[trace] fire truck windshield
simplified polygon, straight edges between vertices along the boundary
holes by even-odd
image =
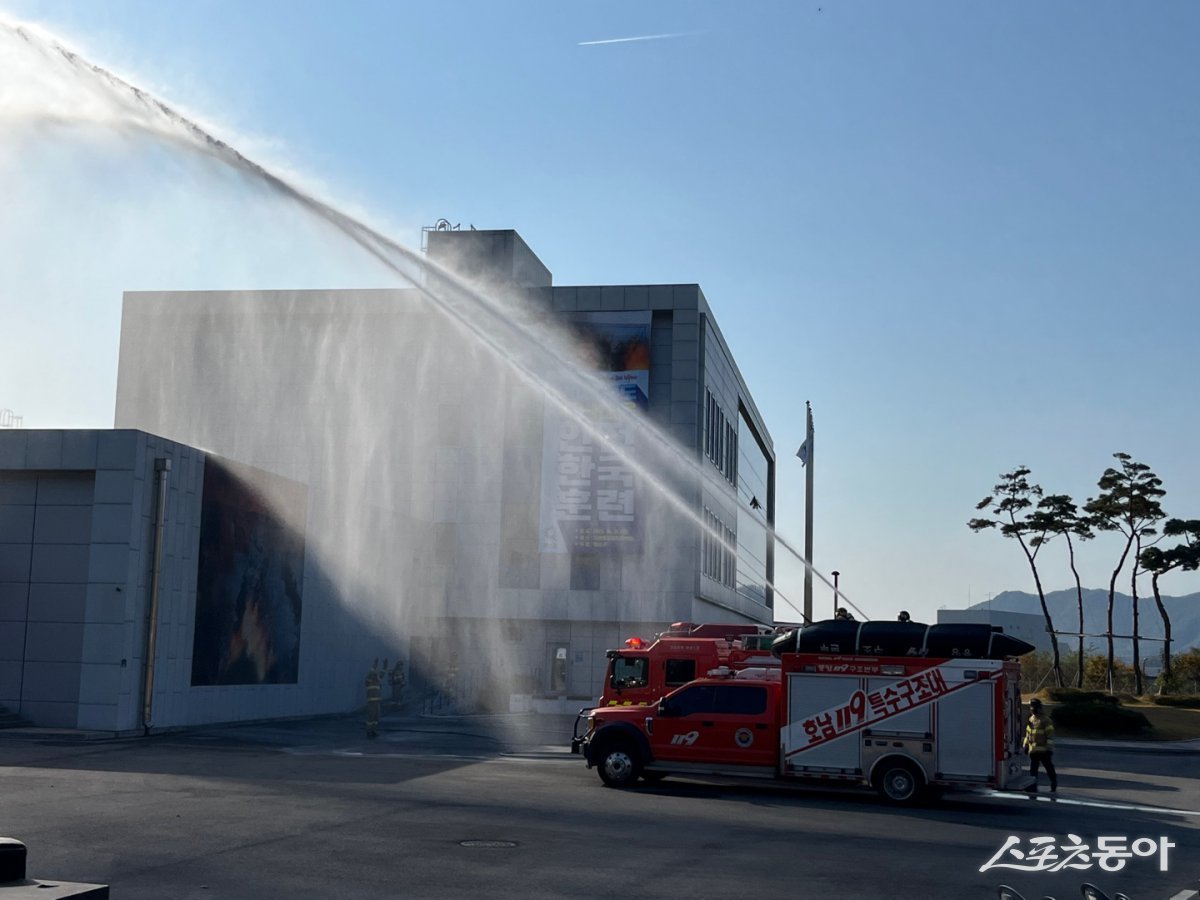
[[[613,661],[611,681],[612,686],[618,690],[645,687],[648,683],[649,658],[645,657],[630,657],[617,656]]]

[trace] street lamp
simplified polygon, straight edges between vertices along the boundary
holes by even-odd
[[[840,572],[834,570],[832,572],[834,588],[834,595],[833,600],[834,610],[834,616],[836,617],[839,605],[839,592],[838,587]]]

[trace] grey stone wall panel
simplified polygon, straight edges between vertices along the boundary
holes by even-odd
[[[7,504],[0,506],[0,543],[31,543],[33,539],[34,519],[35,507],[32,503],[27,505]]]
[[[34,621],[32,614],[37,611],[31,608],[31,617],[27,626],[24,653],[27,664],[33,662],[57,662],[78,664],[82,655],[84,625],[80,623]]]
[[[29,431],[26,454],[25,467],[33,469],[57,469],[62,466],[63,454],[63,432],[58,430]]]
[[[38,724],[51,724],[33,717],[26,708],[26,704],[47,703],[70,704],[73,711],[78,701],[79,690],[80,662],[43,661],[27,660],[24,665],[21,712],[34,720]],[[71,724],[64,727],[73,727],[74,713],[70,713]]]

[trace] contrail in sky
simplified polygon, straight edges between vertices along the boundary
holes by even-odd
[[[652,40],[673,38],[698,34],[699,32],[691,31],[687,32],[670,33],[638,36],[624,37],[612,39],[599,40],[579,42],[577,46],[588,46]]]

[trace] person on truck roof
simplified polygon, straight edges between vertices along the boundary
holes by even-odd
[[[845,607],[838,607],[835,614],[835,619],[838,620],[857,621],[854,618]]]
[[[905,623],[912,621],[910,615],[907,610],[901,610],[898,615],[897,620],[898,622]]]

